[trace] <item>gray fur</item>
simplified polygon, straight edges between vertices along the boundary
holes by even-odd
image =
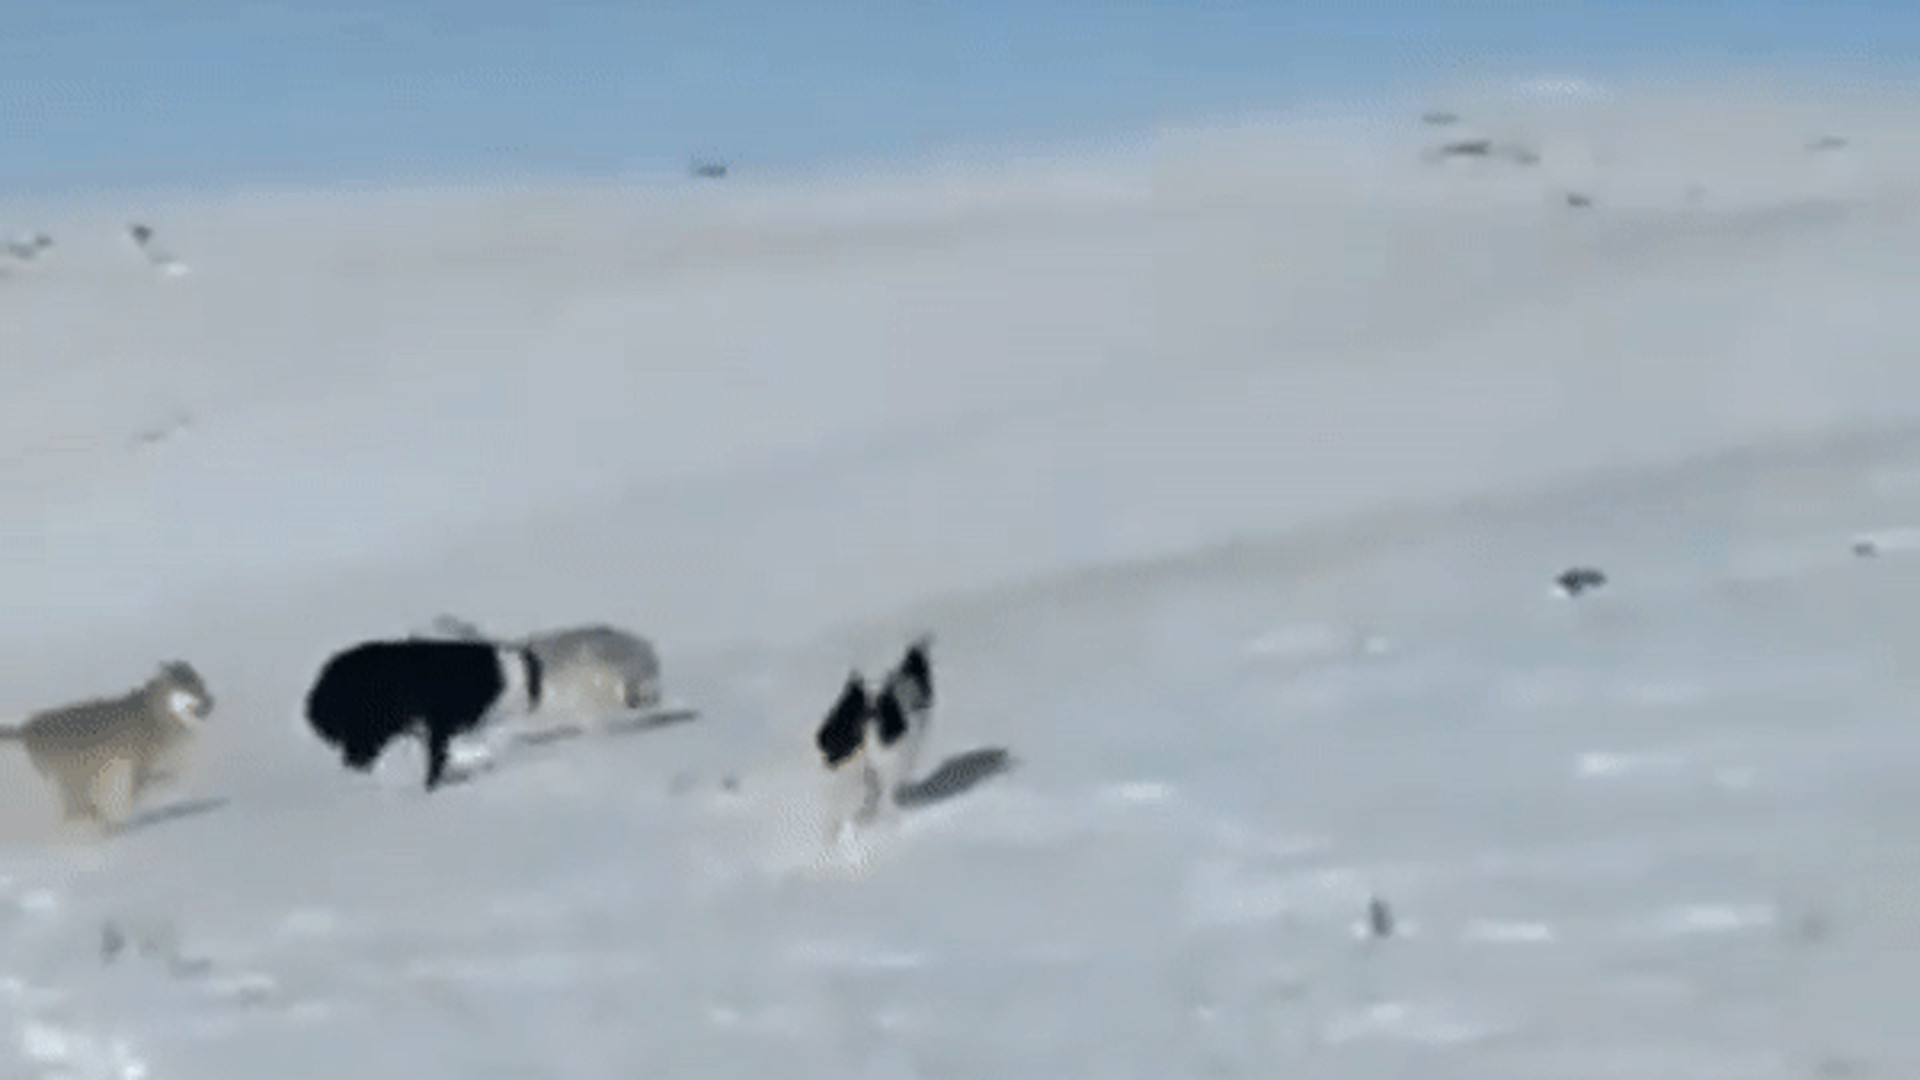
[[[163,664],[156,675],[140,687],[117,698],[92,700],[39,711],[15,728],[0,728],[0,739],[21,741],[32,767],[53,786],[61,803],[63,823],[83,818],[106,830],[124,824],[147,789],[176,777],[183,753],[196,736],[198,724],[210,715],[216,703],[196,670],[184,660]]]
[[[656,650],[645,638],[609,625],[597,624],[538,632],[500,644],[506,647],[527,649],[541,663],[546,696],[559,708],[601,713],[653,708],[662,701],[660,664]],[[432,621],[431,634],[458,640],[488,640],[487,635],[473,623],[444,613]]]
[[[607,678],[607,704],[632,709],[652,707],[660,702],[660,665],[654,648],[645,640],[611,626],[597,625],[533,634],[518,643],[536,655],[545,667],[546,677],[556,685],[567,685],[570,678],[576,680],[583,676]]]

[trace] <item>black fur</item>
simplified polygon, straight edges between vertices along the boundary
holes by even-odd
[[[906,713],[900,701],[898,688],[890,681],[875,704],[873,721],[883,746],[891,747],[908,732],[908,723]]]
[[[524,665],[529,706],[537,706],[542,699],[544,664],[531,649],[519,649],[518,653]]]
[[[829,769],[836,768],[854,755],[861,747],[870,706],[864,683],[860,675],[856,672],[850,674],[840,697],[823,722],[816,735],[816,742]]]
[[[931,707],[933,693],[932,670],[928,653],[930,638],[917,639],[890,673],[877,697],[868,694],[859,672],[850,673],[845,689],[815,736],[828,768],[836,768],[860,750],[868,724],[873,726],[882,746],[891,747],[909,732],[909,714]]]
[[[497,646],[482,642],[409,640],[365,642],[329,659],[306,699],[306,717],[317,735],[339,751],[345,766],[367,772],[393,739],[415,732],[425,739],[429,755],[425,787],[432,792],[443,780],[452,739],[479,728],[508,685]],[[530,700],[537,702],[540,679],[539,663],[524,651]]]

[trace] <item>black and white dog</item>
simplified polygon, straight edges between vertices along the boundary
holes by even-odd
[[[930,656],[931,638],[923,637],[913,642],[887,677],[877,695],[870,694],[859,671],[851,671],[839,697],[816,733],[815,743],[829,772],[849,784],[858,781],[859,809],[852,811],[851,820],[859,824],[872,819],[885,803],[893,802],[902,784],[909,783],[932,716],[933,684]]]
[[[329,659],[306,698],[306,718],[315,732],[339,752],[346,767],[369,772],[390,742],[407,734],[423,739],[427,750],[426,790],[433,791],[445,778],[454,739],[470,735],[484,736],[483,759],[491,760],[510,715],[525,716],[540,705],[543,667],[533,651],[485,642],[412,639],[364,642]]]

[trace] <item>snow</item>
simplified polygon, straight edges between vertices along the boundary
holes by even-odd
[[[251,195],[0,223],[57,243],[1,278],[0,715],[133,686],[161,659],[190,658],[217,697],[193,770],[128,833],[97,842],[55,833],[51,798],[15,750],[0,754],[0,1076],[93,1078],[606,1076],[1699,1078],[1906,1075],[1920,1062],[1905,986],[1920,862],[1912,613],[1920,599],[1920,375],[1909,359],[1918,130],[1883,101],[1786,102],[1750,89],[1693,95],[1539,83],[1513,101],[1444,101],[1462,124],[1426,130],[1420,111],[1170,133],[1114,156],[959,171],[627,191],[606,187]],[[668,695],[699,707],[698,721],[526,746],[494,771],[426,797],[404,748],[373,777],[346,773],[301,723],[300,699],[327,654],[359,638],[402,634],[446,611],[507,633],[607,621],[658,643]],[[879,672],[918,633],[931,631],[939,700],[915,795],[866,830],[838,832],[809,738],[851,666]],[[172,278],[125,246],[125,221],[146,220],[194,273]],[[1541,157],[1429,160],[1427,148],[1481,132]],[[1567,599],[1551,580],[1575,564],[1603,569],[1605,586]],[[1391,934],[1367,932],[1374,898],[1391,907]]]

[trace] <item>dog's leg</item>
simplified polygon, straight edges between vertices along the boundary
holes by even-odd
[[[518,733],[526,731],[530,726],[520,715],[498,716],[484,725],[477,738],[468,744],[455,765],[462,773],[469,774],[489,770],[497,765],[505,747]]]
[[[427,740],[428,760],[425,789],[430,792],[436,789],[442,781],[449,761],[449,737],[439,730],[430,730]]]
[[[886,797],[891,794],[887,787],[887,779],[871,757],[863,755],[861,763],[861,802],[852,820],[857,824],[864,825],[872,822],[878,814]]]
[[[864,799],[865,762],[858,760],[849,760],[827,772],[822,821],[826,840],[831,844],[856,822]]]
[[[897,750],[893,773],[888,779],[887,798],[894,799],[901,787],[916,782],[917,765],[922,746],[930,728],[932,707],[928,704],[918,708],[909,710],[907,715],[908,729]]]

